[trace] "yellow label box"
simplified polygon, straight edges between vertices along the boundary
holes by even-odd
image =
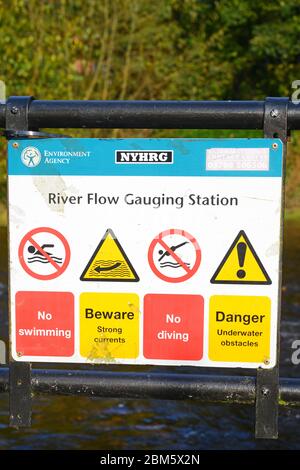
[[[209,326],[209,358],[214,361],[231,362],[249,362],[268,363],[270,356],[270,334],[271,302],[270,298],[262,296],[231,296],[217,295],[210,298]]]
[[[101,362],[113,362],[114,359],[123,358],[136,358],[139,353],[139,298],[137,294],[127,293],[82,293],[80,296],[80,352],[82,356],[92,361],[97,359]]]

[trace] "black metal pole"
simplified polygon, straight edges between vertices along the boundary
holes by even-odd
[[[255,383],[256,379],[252,376],[233,376],[172,373],[120,372],[64,370],[48,369],[32,369],[31,381],[32,391],[39,394],[100,397],[115,398],[152,399],[197,400],[203,402],[237,404],[254,404],[256,391]],[[280,378],[279,406],[300,407],[300,379],[288,378]],[[0,368],[0,392],[9,392],[9,368]]]
[[[31,381],[31,364],[27,362],[18,362],[13,360],[10,350],[9,370],[10,372],[10,383],[9,388],[10,392],[9,396],[10,418],[10,426],[15,427],[26,427],[31,425],[32,404]],[[11,98],[7,101],[6,118],[6,125],[11,131],[28,130],[28,110],[33,97],[14,97],[16,98]]]
[[[280,256],[278,269],[279,273],[278,292],[278,298],[277,335],[277,345],[276,364],[274,368],[270,369],[257,369],[256,394],[256,421],[255,432],[256,438],[271,439],[278,439],[278,411],[279,389],[279,370],[280,348],[280,328],[281,306],[282,276],[283,225],[284,197],[284,184],[282,190],[281,220],[280,233]],[[270,98],[266,98],[265,105],[264,130],[264,138],[271,138],[277,137],[281,139],[283,144],[283,168],[285,168],[287,143],[288,135],[287,122],[288,98]]]
[[[152,129],[156,128],[169,129],[176,128],[189,129],[263,129],[265,102],[261,101],[71,101],[56,101],[34,100],[30,103],[28,111],[28,119],[29,129],[50,128],[143,128]],[[289,101],[288,106],[288,130],[300,129],[300,106]],[[6,104],[0,104],[0,127],[6,128]]]

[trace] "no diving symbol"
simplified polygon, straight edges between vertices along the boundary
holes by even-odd
[[[175,229],[171,229],[162,232],[151,242],[148,253],[148,258],[149,264],[153,272],[161,279],[167,282],[176,283],[182,282],[191,278],[199,268],[201,259],[201,251],[197,241],[193,236],[184,230]]]
[[[20,263],[24,270],[31,276],[40,280],[49,280],[54,279],[62,274],[66,269],[70,260],[70,248],[68,243],[64,236],[59,232],[51,228],[45,227],[41,227],[30,231],[21,240],[18,252]]]

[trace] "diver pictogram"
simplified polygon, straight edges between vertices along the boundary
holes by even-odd
[[[153,272],[161,279],[167,282],[176,283],[185,281],[191,278],[199,268],[201,259],[201,251],[198,243],[194,237],[186,231],[177,229],[169,229],[158,234],[151,243],[148,252],[148,258],[149,264]]]

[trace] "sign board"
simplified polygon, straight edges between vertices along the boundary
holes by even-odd
[[[12,140],[9,145],[10,300],[12,355],[16,361],[42,362],[149,364],[208,366],[221,367],[270,368],[276,364],[277,319],[280,263],[280,230],[282,207],[282,142],[277,139],[62,139]]]

